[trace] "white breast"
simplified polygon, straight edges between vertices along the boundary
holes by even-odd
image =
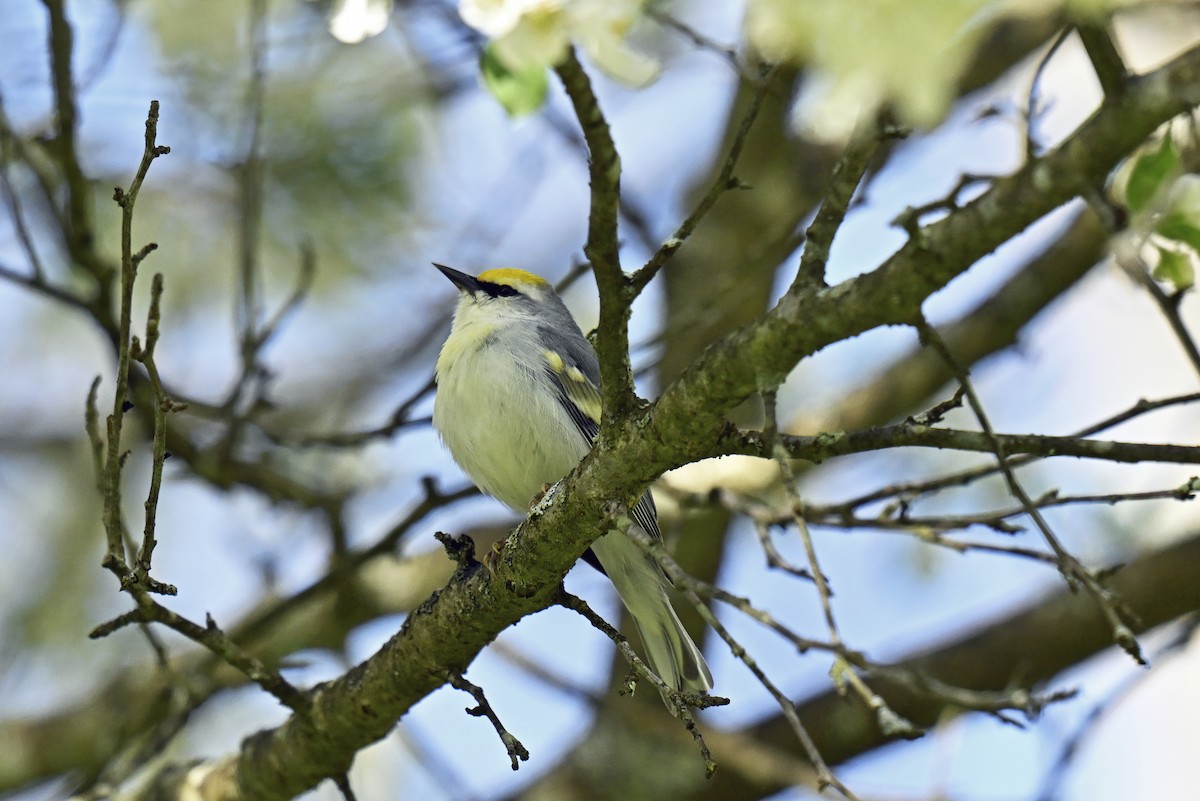
[[[555,483],[575,467],[590,447],[558,401],[540,360],[542,351],[529,332],[511,328],[504,338],[508,343],[513,333],[526,343],[521,350],[535,355],[536,363],[527,366],[519,364],[509,348],[502,347],[496,330],[477,332],[478,336],[454,337],[459,347],[445,346],[438,362],[438,385],[432,424],[456,461],[481,490],[497,498],[521,515],[527,513],[530,502],[547,484]]]

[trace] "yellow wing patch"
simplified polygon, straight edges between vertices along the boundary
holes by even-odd
[[[560,354],[552,350],[546,349],[543,355],[551,372],[555,374],[569,401],[583,413],[591,421],[598,424],[601,418],[602,404],[599,389],[574,365],[568,365]]]
[[[541,287],[548,286],[548,282],[541,277],[523,270],[514,268],[498,268],[484,271],[477,276],[478,280],[486,282],[510,286],[518,288],[522,285],[529,285]]]

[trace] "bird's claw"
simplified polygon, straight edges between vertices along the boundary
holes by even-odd
[[[541,488],[531,499],[529,505],[529,511],[532,512],[534,507],[538,505],[552,488],[555,485],[551,483],[544,483]]]
[[[504,545],[503,540],[498,540],[493,543],[488,551],[484,553],[482,562],[484,566],[492,576],[494,576],[498,565],[498,561]]]

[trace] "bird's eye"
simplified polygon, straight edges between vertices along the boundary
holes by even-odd
[[[510,286],[502,284],[497,284],[491,294],[495,297],[512,297],[520,294],[516,289]]]

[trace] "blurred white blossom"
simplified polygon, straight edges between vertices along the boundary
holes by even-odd
[[[355,44],[377,35],[386,29],[393,7],[393,0],[336,0],[329,13],[327,24],[330,33],[340,41],[349,44]]]
[[[799,60],[811,65],[831,79],[821,103],[812,109],[814,116],[857,117],[855,105],[872,106],[882,100],[894,101],[904,119],[919,125],[933,125],[944,112],[953,95],[953,84],[986,27],[975,20],[991,3],[986,0],[858,0],[854,3],[829,3],[822,0],[750,0],[745,20],[747,38],[770,61]],[[834,126],[848,133],[849,126]]]
[[[861,112],[869,112],[882,102],[892,103],[906,122],[929,128],[941,120],[957,93],[957,83],[980,42],[997,22],[1015,17],[1066,13],[1076,19],[1089,18],[1117,6],[1131,5],[1135,0],[856,0],[850,4],[821,0],[748,0],[744,24],[747,41],[767,60],[803,62],[822,77],[804,99],[805,125],[817,136],[834,140],[848,136]]]
[[[467,24],[492,40],[494,54],[510,70],[521,73],[535,67],[555,66],[564,59],[572,42],[578,44],[594,64],[607,75],[628,85],[643,86],[658,76],[659,65],[656,59],[640,53],[628,46],[624,36],[642,14],[643,0],[460,0],[459,13]]]

